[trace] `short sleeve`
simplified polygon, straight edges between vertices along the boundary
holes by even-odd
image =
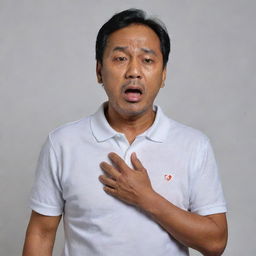
[[[37,165],[34,184],[33,185],[30,198],[30,207],[35,211],[41,214],[49,216],[57,216],[61,215],[63,211],[64,201],[62,197],[62,191],[59,173],[60,172],[57,159],[56,152],[55,152],[49,135],[46,141],[41,150]]]
[[[194,173],[191,186],[190,199],[190,211],[202,215],[207,215],[219,213],[223,213],[227,211],[221,183],[220,178],[218,173],[218,169],[212,147],[208,139],[207,139],[203,145],[201,151],[199,164],[196,172]]]

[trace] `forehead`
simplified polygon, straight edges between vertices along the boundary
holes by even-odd
[[[153,50],[161,54],[161,50],[159,37],[157,35],[151,28],[145,25],[137,24],[133,24],[118,30],[112,33],[108,38],[106,46],[106,50],[110,50],[118,46],[126,47],[131,48],[148,48]]]

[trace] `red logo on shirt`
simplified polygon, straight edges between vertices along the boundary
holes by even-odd
[[[166,174],[165,176],[164,174],[164,178],[168,181],[170,181],[172,179],[172,175],[170,175]]]

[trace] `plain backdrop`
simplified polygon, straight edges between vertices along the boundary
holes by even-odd
[[[229,242],[224,256],[256,256],[256,244],[255,167],[256,149],[255,123],[256,41],[255,29],[256,21],[255,15],[256,5],[255,0],[156,0],[105,1],[101,0],[88,1],[82,0],[0,0],[0,169],[0,255],[7,256],[21,255],[25,232],[30,214],[28,199],[39,151],[48,133],[59,125],[81,118],[96,111],[99,105],[106,99],[103,89],[96,83],[94,48],[96,35],[100,26],[116,12],[132,7],[141,8],[159,18],[166,24],[172,40],[172,50],[168,67],[168,76],[165,88],[161,90],[157,102],[170,117],[202,131],[208,135],[213,145],[218,163],[228,206]],[[63,242],[63,232],[60,226],[54,255],[59,255]],[[200,255],[193,251],[191,255]]]

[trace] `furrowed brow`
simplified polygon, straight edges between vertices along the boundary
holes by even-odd
[[[127,52],[126,51],[128,48],[129,47],[117,46],[113,49],[113,52],[119,51],[123,52]]]
[[[141,48],[142,51],[148,54],[151,54],[157,56],[156,52],[154,50],[146,48]]]

